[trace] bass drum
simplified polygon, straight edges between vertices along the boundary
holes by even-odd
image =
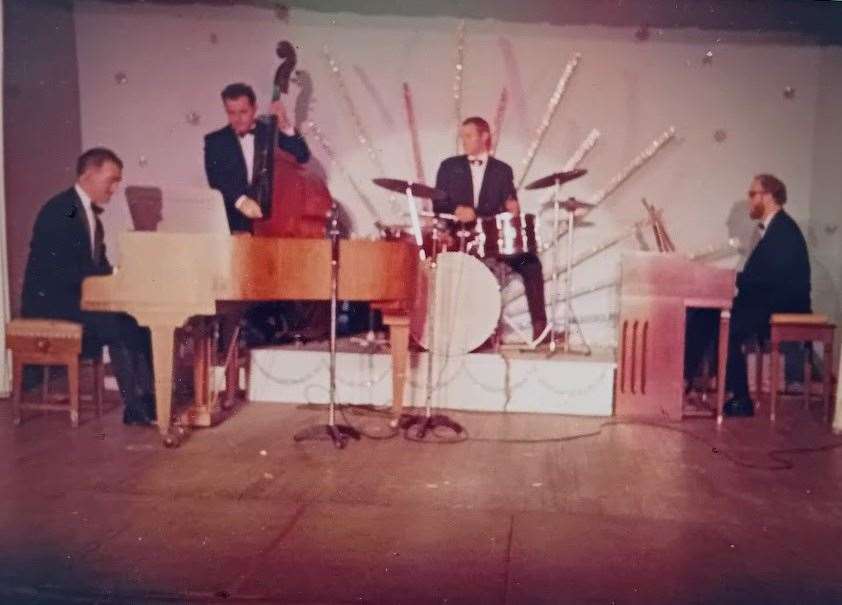
[[[434,293],[434,302],[430,299],[431,269],[430,260],[426,261],[418,273],[418,283],[415,302],[410,319],[410,332],[414,340],[424,348],[440,356],[463,355],[479,347],[493,334],[501,314],[501,297],[499,285],[492,271],[476,258],[462,252],[446,252],[438,255]]]

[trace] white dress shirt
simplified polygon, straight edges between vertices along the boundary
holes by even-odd
[[[478,204],[478,200],[488,162],[489,154],[485,152],[476,156],[469,155],[468,159],[471,172],[473,188],[473,204],[476,208]],[[475,165],[474,160],[478,160],[482,162],[480,165]]]
[[[254,155],[255,136],[252,133],[248,133],[242,136],[237,135],[242,150],[246,166],[247,176],[247,182],[251,184],[253,175]]]
[[[759,224],[760,230],[760,238],[762,239],[768,229],[770,223],[779,210],[775,210],[762,219],[761,223]]]
[[[95,235],[96,221],[92,207],[92,201],[88,195],[81,186],[77,183],[74,187],[82,202],[82,205],[86,215],[89,229],[89,235],[92,257],[94,256]]]

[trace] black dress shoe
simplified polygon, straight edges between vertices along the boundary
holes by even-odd
[[[754,403],[747,397],[733,397],[724,404],[723,411],[723,415],[731,417],[750,417],[754,415]]]
[[[157,422],[148,416],[145,412],[137,410],[133,408],[125,408],[123,416],[123,424],[131,426],[154,426]]]

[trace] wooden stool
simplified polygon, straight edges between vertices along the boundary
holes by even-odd
[[[779,350],[780,344],[784,342],[798,342],[807,343],[820,342],[824,344],[823,355],[824,365],[822,385],[822,397],[828,422],[833,408],[832,401],[831,376],[833,369],[833,345],[835,325],[830,323],[827,316],[816,314],[773,314],[771,318],[770,353],[770,419],[775,422],[781,368]],[[809,405],[811,395],[812,373],[812,350],[808,347],[808,354],[805,359],[804,392],[805,407]]]
[[[13,420],[16,425],[21,424],[21,411],[26,409],[69,412],[72,427],[79,427],[80,390],[79,377],[81,364],[92,364],[94,380],[93,398],[98,418],[102,413],[104,371],[102,361],[98,356],[92,359],[80,358],[82,347],[82,325],[73,322],[45,319],[16,319],[6,323],[6,343],[13,357],[13,392],[12,396]],[[43,366],[44,374],[41,402],[22,402],[23,372],[25,365]],[[49,366],[66,366],[68,376],[69,406],[49,402]]]

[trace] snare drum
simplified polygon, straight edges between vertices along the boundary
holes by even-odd
[[[454,239],[449,229],[444,226],[433,225],[422,228],[422,234],[423,248],[428,258],[445,252],[458,250],[458,244]]]
[[[516,216],[508,212],[504,212],[491,217],[479,217],[476,227],[477,235],[473,243],[475,253],[482,258],[514,255],[526,253],[537,254],[540,246],[539,236],[536,227],[536,218],[534,214],[520,214]]]
[[[422,240],[422,247],[427,258],[449,251],[458,251],[458,245],[447,226],[430,220],[423,220],[420,227]],[[414,246],[418,246],[411,226],[402,225],[386,225],[381,228],[381,237],[387,241],[405,241]]]

